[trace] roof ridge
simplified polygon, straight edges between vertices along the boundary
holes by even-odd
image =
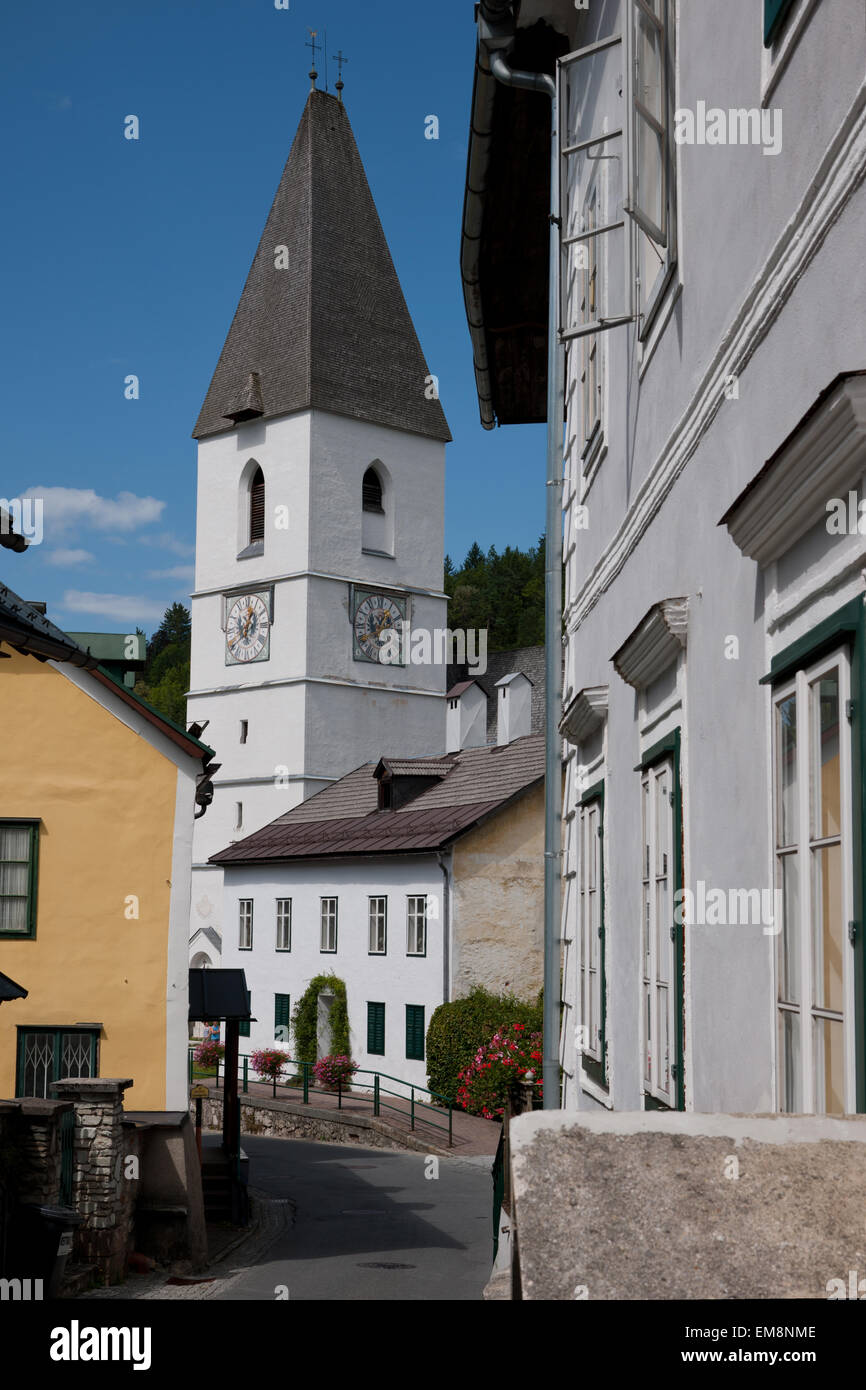
[[[193,433],[197,439],[228,431],[241,419],[271,419],[301,410],[320,409],[448,442],[451,436],[439,400],[427,398],[425,387],[429,373],[344,105],[323,92],[310,92]],[[244,407],[242,385],[256,372],[261,384],[261,411],[253,400]],[[276,253],[285,248],[283,264]]]

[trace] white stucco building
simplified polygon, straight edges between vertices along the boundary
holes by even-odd
[[[444,457],[449,431],[408,312],[341,99],[312,90],[195,430],[199,448],[195,592],[192,597],[192,654],[188,717],[217,751],[213,806],[196,827],[191,927],[193,964],[217,964],[221,932],[222,874],[207,861],[233,839],[241,839],[388,746],[403,753],[443,752],[445,745],[445,657],[435,655],[423,665],[382,661],[379,637],[391,627],[447,629],[447,602],[443,591]]]
[[[849,1112],[866,1110],[866,988],[863,885],[866,542],[857,522],[866,487],[866,32],[861,0],[730,0],[723,6],[676,0],[619,0],[608,5],[536,0],[520,5],[485,0],[474,100],[463,268],[484,424],[545,418],[549,97],[504,86],[490,74],[490,52],[499,51],[510,68],[556,74],[559,91],[562,295],[555,324],[564,350],[567,422],[563,485],[566,577],[565,766],[562,939],[564,1106],[580,1109]]]
[[[360,767],[267,826],[214,856],[225,875],[222,965],[245,970],[254,1018],[242,1052],[277,1044],[296,1056],[291,1014],[313,978],[333,973],[346,985],[352,1057],[364,1071],[381,1073],[426,1087],[425,1034],[435,1007],[479,983],[497,992],[507,989],[525,997],[536,996],[542,980],[543,736],[536,734],[429,758],[386,758]],[[331,1051],[328,990],[320,990],[319,1056]],[[359,1085],[372,1085],[372,1077],[361,1075]]]

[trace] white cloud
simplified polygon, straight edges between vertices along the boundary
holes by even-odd
[[[153,580],[161,580],[165,579],[178,580],[193,582],[195,573],[194,566],[190,565],[179,565],[163,570],[156,570],[148,571],[147,578]]]
[[[75,590],[65,590],[62,606],[68,612],[97,614],[123,623],[127,625],[134,623],[142,625],[147,621],[161,621],[166,605],[161,602],[134,595],[101,594]]]
[[[152,497],[139,497],[128,491],[119,492],[115,499],[101,497],[92,489],[35,486],[27,489],[24,495],[44,499],[44,525],[47,532],[54,537],[65,534],[74,527],[89,527],[98,531],[129,532],[160,520],[166,503]]]
[[[95,558],[91,552],[83,549],[58,549],[45,554],[45,559],[48,564],[62,567],[79,565],[92,562]]]
[[[171,532],[163,532],[156,535],[139,537],[142,543],[167,550],[176,555],[183,558],[195,556],[195,545],[182,541]]]

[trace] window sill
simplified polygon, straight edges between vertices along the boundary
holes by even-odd
[[[264,552],[264,541],[257,541],[251,543],[239,552],[236,558],[240,561],[241,560],[263,556]]]
[[[394,554],[381,550],[362,547],[362,554],[369,556],[394,560],[395,556]]]
[[[580,1087],[583,1092],[607,1108],[613,1110],[613,1103],[609,1091],[603,1088],[597,1083],[593,1081],[583,1072],[580,1073]]]
[[[643,1091],[642,1098],[644,1111],[655,1111],[675,1113],[676,1109],[675,1105],[669,1102],[661,1100]]]
[[[642,380],[673,313],[675,307],[682,293],[682,283],[676,276],[675,266],[669,281],[654,309],[650,324],[644,337],[640,338],[640,352],[638,366],[638,379]]]
[[[580,499],[580,504],[583,504],[590,490],[596,476],[608,452],[606,441],[603,432],[599,429],[597,438],[592,442],[592,447],[587,447],[582,458],[583,467],[581,480]]]
[[[818,5],[819,0],[799,0],[792,13],[786,16],[779,34],[770,46],[762,48],[762,73],[761,106],[766,108],[772,95],[787,67],[794,50]]]

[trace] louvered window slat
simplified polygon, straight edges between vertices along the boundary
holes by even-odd
[[[264,540],[264,531],[265,486],[262,472],[259,468],[253,476],[250,492],[250,543]]]

